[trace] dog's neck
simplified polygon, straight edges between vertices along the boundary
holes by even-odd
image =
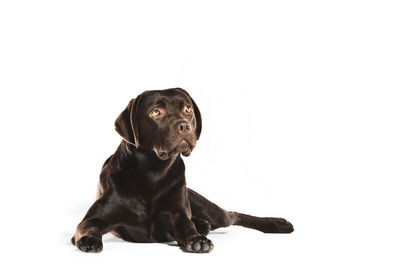
[[[163,160],[159,159],[154,151],[141,148],[137,148],[133,145],[126,143],[125,146],[125,150],[126,156],[137,161],[141,166],[146,166],[146,170],[152,170],[147,173],[148,178],[153,181],[158,181],[165,177],[168,172],[173,165],[180,156],[177,154],[167,160]]]

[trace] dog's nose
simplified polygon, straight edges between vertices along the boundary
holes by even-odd
[[[192,130],[192,128],[188,122],[184,121],[179,121],[175,124],[175,128],[176,130],[179,134],[184,135],[190,133]]]

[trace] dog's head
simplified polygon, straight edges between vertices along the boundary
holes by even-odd
[[[166,160],[181,152],[185,156],[189,156],[200,136],[202,125],[200,112],[196,104],[190,96],[184,89],[177,88],[172,89],[145,91],[136,98],[131,100],[126,108],[118,117],[115,122],[115,129],[121,135],[124,140],[142,150],[153,150],[161,160]]]

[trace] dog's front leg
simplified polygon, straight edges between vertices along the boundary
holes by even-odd
[[[204,236],[199,234],[194,224],[185,212],[182,212],[175,215],[174,228],[174,233],[175,239],[181,247],[183,251],[187,252],[200,253],[206,253],[211,251],[214,247],[212,242]]]
[[[103,247],[102,240],[102,235],[112,229],[113,225],[116,225],[118,218],[118,209],[116,204],[112,201],[110,196],[105,195],[100,198],[91,206],[86,215],[81,222],[77,227],[75,234],[70,241],[82,251],[87,252],[100,252]]]

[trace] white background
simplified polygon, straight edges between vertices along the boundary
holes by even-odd
[[[1,217],[0,262],[2,266],[136,266],[197,266],[258,264],[265,266],[399,266],[399,219],[400,101],[400,9],[397,1],[79,1],[0,1],[0,15]],[[114,120],[132,98],[144,90],[184,87],[196,101],[203,114],[203,132],[196,149],[186,161],[188,185],[224,208],[261,216],[282,216],[293,222],[296,230],[292,235],[269,235],[239,227],[223,228],[210,236],[216,247],[209,255],[184,254],[176,247],[163,244],[134,244],[121,241],[109,235],[104,237],[104,251],[99,254],[83,254],[68,242],[77,225],[95,198],[97,180],[102,163],[118,146],[120,138],[113,128]]]

